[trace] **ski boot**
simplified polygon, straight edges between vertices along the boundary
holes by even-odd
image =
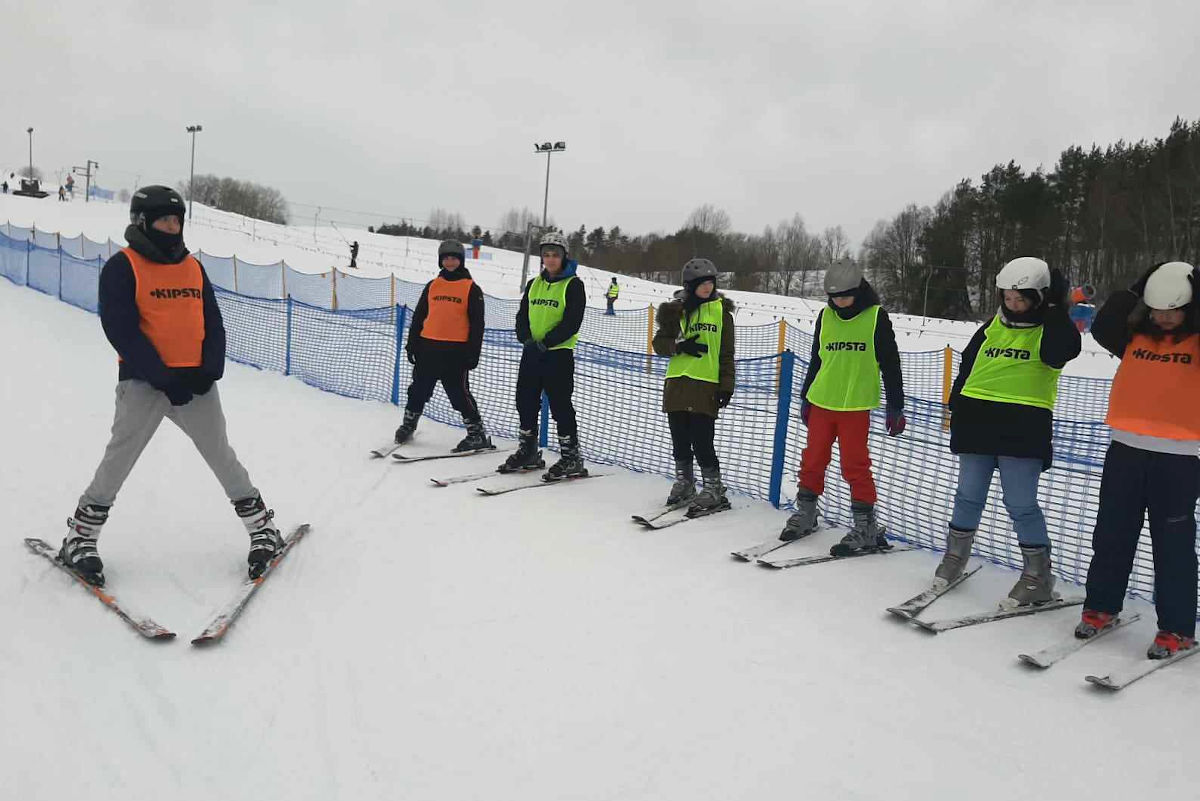
[[[111,507],[91,504],[84,504],[77,508],[73,517],[67,520],[68,530],[58,555],[61,562],[88,583],[97,587],[104,587],[103,562],[98,554],[97,543],[99,535],[106,521]]]
[[[935,575],[932,585],[935,590],[943,590],[959,578],[964,572],[971,554],[975,531],[957,529],[951,525],[948,529],[947,548],[942,560],[935,571]]]
[[[730,509],[731,505],[726,495],[726,489],[722,482],[719,466],[709,468],[701,467],[702,483],[702,488],[688,508],[687,516],[691,518],[703,516]]]
[[[780,541],[788,542],[808,536],[816,530],[817,524],[817,501],[819,496],[804,487],[799,487],[794,505],[796,510],[788,519],[779,537]]]
[[[494,445],[487,435],[481,420],[466,421],[467,435],[452,450],[456,453],[495,449]]]
[[[402,423],[395,433],[395,442],[398,444],[403,444],[409,441],[413,436],[417,427],[420,417],[418,413],[405,409]]]
[[[671,508],[688,502],[696,496],[695,482],[693,464],[690,458],[688,461],[676,460],[675,465],[675,479],[665,504]]]
[[[587,477],[588,472],[580,455],[577,435],[559,436],[560,454],[559,460],[553,464],[543,476],[543,480],[551,482],[571,478]]]
[[[1174,656],[1178,653],[1196,647],[1196,638],[1160,630],[1147,652],[1147,658],[1154,660],[1166,659]]]
[[[513,473],[545,468],[545,463],[537,446],[537,430],[520,430],[519,435],[518,447],[516,451],[508,456],[505,461],[496,470],[500,473]]]
[[[1023,606],[1040,605],[1057,599],[1058,595],[1054,591],[1055,579],[1051,572],[1050,550],[1048,546],[1021,546],[1024,567],[1021,575],[1007,597],[1000,602],[1001,609],[1011,609]]]
[[[1100,633],[1118,624],[1118,615],[1116,614],[1084,609],[1082,613],[1081,620],[1074,630],[1074,636],[1079,639],[1090,639]]]
[[[250,547],[247,559],[249,578],[255,579],[262,575],[272,560],[277,556],[284,546],[283,538],[272,522],[274,511],[266,508],[261,496],[257,493],[253,496],[233,502],[235,510],[245,526],[250,538]]]
[[[873,504],[859,501],[851,501],[851,508],[854,524],[850,531],[836,544],[829,550],[832,556],[841,557],[859,553],[887,550],[891,547],[887,541],[884,527],[876,521]]]

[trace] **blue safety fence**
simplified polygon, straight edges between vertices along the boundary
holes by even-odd
[[[282,263],[259,265],[200,253],[224,314],[230,360],[296,377],[317,388],[353,398],[403,405],[412,373],[403,349],[422,284],[297,273]],[[576,356],[575,398],[583,453],[589,460],[667,476],[673,469],[669,432],[660,402],[667,360],[646,352],[653,319],[652,312],[622,311],[612,317],[590,308]],[[717,426],[717,451],[730,489],[789,508],[807,435],[797,412],[812,345],[811,335],[785,323],[738,328],[737,390]],[[901,437],[886,437],[882,409],[873,412],[869,440],[879,497],[879,515],[893,536],[936,550],[942,549],[957,482],[957,459],[949,450],[948,413],[943,404],[944,392],[958,368],[959,354],[946,350],[901,353],[909,427]],[[1041,476],[1040,499],[1055,546],[1055,572],[1076,584],[1085,581],[1109,431],[1103,422],[1110,380],[1063,377],[1054,426],[1055,467]],[[5,224],[0,230],[0,273],[16,284],[25,285],[94,312],[100,268],[116,246],[76,237],[45,247],[50,235]],[[518,301],[489,299],[483,357],[469,380],[490,433],[515,438],[519,425],[513,401],[522,348],[512,329]],[[975,541],[976,554],[997,563],[1019,568],[1021,560],[996,477]],[[831,473],[819,507],[826,522],[849,523],[849,486],[836,476],[839,454],[835,445]],[[1153,566],[1148,537],[1142,537],[1130,582],[1130,594],[1153,597]],[[461,425],[460,417],[439,389],[424,412],[438,422]],[[556,431],[551,419],[541,433],[553,450]],[[222,289],[223,281],[248,285],[249,293]],[[386,287],[389,302],[375,307],[381,287]],[[634,343],[614,348],[609,340]]]

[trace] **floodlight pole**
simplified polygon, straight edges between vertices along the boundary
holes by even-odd
[[[191,162],[189,182],[188,215],[189,222],[191,221],[193,214],[192,210],[193,206],[194,190],[194,173],[195,151],[196,133],[203,131],[201,124],[187,126],[186,131],[192,134]]]

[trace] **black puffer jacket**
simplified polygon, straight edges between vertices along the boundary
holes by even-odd
[[[982,400],[961,395],[961,391],[972,370],[979,351],[986,337],[986,330],[991,323],[990,318],[975,334],[963,353],[960,368],[952,389],[949,404],[952,411],[951,430],[951,452],[958,454],[964,453],[1042,459],[1044,471],[1052,465],[1052,411],[1047,409],[1021,404]],[[1048,306],[1042,316],[1043,336],[1038,357],[1047,365],[1059,369],[1080,354],[1082,337],[1062,306]]]

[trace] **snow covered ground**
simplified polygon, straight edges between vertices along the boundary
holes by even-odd
[[[186,644],[242,577],[247,538],[216,483],[182,433],[165,423],[128,482],[101,541],[111,591],[180,633],[175,643],[145,643],[76,585],[23,548],[24,535],[57,540],[108,439],[116,365],[96,317],[0,279],[0,459],[0,501],[9,517],[9,542],[0,552],[0,701],[0,778],[6,799],[436,799],[606,800],[723,799],[1122,799],[1193,794],[1191,702],[1200,690],[1200,661],[1183,662],[1113,696],[1081,680],[1141,657],[1154,629],[1152,608],[1131,602],[1144,619],[1043,673],[1024,668],[1015,656],[1068,633],[1078,612],[1063,611],[931,636],[887,617],[882,610],[924,587],[936,558],[921,551],[772,573],[728,558],[731,550],[775,535],[785,513],[739,498],[734,512],[654,533],[636,528],[627,516],[662,500],[667,481],[605,467],[603,479],[492,498],[477,497],[470,484],[434,489],[429,476],[486,470],[498,456],[407,466],[369,461],[364,451],[396,426],[396,408],[329,395],[288,378],[232,364],[220,386],[233,442],[281,523],[311,522],[315,530],[281,566],[222,645],[201,652]],[[935,618],[991,607],[1016,575],[990,566],[925,614]],[[448,447],[461,432],[425,421],[418,442],[431,450]],[[805,554],[824,551],[838,531],[790,547]],[[110,221],[87,235],[120,235]],[[205,244],[198,225],[189,241]]]
[[[196,205],[195,218],[185,229],[185,238],[191,249],[265,265],[284,260],[295,269],[319,274],[335,266],[345,271],[349,262],[349,241],[360,242],[357,276],[382,277],[393,274],[404,280],[423,283],[435,273],[437,241],[375,234],[338,224],[332,226],[276,225]],[[127,204],[113,202],[59,203],[53,197],[37,201],[26,198],[0,195],[0,221],[73,236],[83,233],[93,240],[123,242],[123,232],[128,222]],[[809,333],[825,301],[745,292],[728,292],[738,302],[738,323],[746,326],[769,323],[783,319]],[[899,346],[903,351],[929,351],[949,346],[962,351],[979,324],[907,315],[892,315]],[[472,274],[490,296],[520,298],[523,254],[484,247],[488,260],[471,263]],[[677,288],[626,276],[617,276],[622,289],[617,309],[639,308],[668,299]],[[1083,354],[1067,366],[1065,374],[1108,378],[1114,374],[1117,362],[1086,335]],[[613,273],[581,266],[579,274],[586,285],[592,305],[603,307],[602,297]],[[531,259],[531,272],[537,270],[537,259]]]

